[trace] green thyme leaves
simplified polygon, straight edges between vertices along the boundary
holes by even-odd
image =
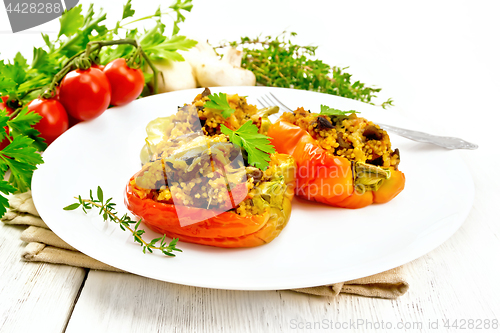
[[[174,257],[175,255],[173,251],[183,252],[179,249],[176,246],[178,239],[175,238],[167,244],[165,235],[154,239],[149,242],[145,241],[142,237],[146,230],[139,229],[141,221],[134,221],[126,214],[119,218],[115,209],[116,204],[112,202],[112,198],[104,200],[103,192],[100,186],[97,187],[97,199],[94,198],[90,189],[90,199],[82,199],[82,196],[74,197],[79,201],[62,208],[65,210],[70,211],[82,207],[82,210],[86,213],[93,208],[99,208],[99,214],[102,215],[104,222],[109,220],[118,224],[123,231],[129,230],[132,234],[135,242],[139,243],[142,247],[143,254],[147,251],[151,253],[155,250],[159,250],[166,256]],[[2,185],[0,182],[0,192],[2,189]]]
[[[239,41],[230,42],[219,47],[231,46],[243,51],[242,67],[251,71],[255,74],[258,85],[299,89],[315,91],[344,97],[357,100],[371,104],[381,90],[380,88],[371,87],[359,81],[354,81],[351,74],[346,71],[348,67],[343,68],[330,65],[316,58],[315,54],[318,47],[297,45],[292,40],[297,34],[293,32],[284,32],[276,37],[270,36],[260,36],[256,38],[241,37]],[[392,98],[380,104],[384,108],[392,105]]]

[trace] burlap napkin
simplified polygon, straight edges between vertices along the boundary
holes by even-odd
[[[21,255],[23,260],[28,261],[53,263],[93,269],[119,272],[123,271],[98,261],[78,251],[65,242],[52,232],[39,216],[33,203],[30,192],[9,196],[9,203],[10,207],[2,219],[5,224],[16,225],[25,225],[30,226],[21,233],[21,239],[28,243]]]
[[[22,254],[22,259],[26,261],[33,261],[67,265],[86,268],[119,272],[123,271],[98,261],[78,251],[66,243],[50,230],[39,216],[33,203],[30,192],[9,196],[10,210],[1,218],[5,224],[22,225],[30,226],[21,234],[21,239],[28,243]],[[293,290],[298,292],[321,296],[336,296],[342,293],[390,299],[394,299],[406,293],[409,288],[404,265],[378,274],[350,281],[329,285],[297,289]]]

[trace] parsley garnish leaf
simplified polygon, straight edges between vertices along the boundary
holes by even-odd
[[[219,93],[219,95],[215,94],[208,95],[209,101],[205,102],[204,106],[207,108],[215,109],[223,111],[222,112],[222,117],[227,118],[236,111],[232,108],[231,108],[227,100],[227,95],[224,93]]]
[[[321,110],[320,114],[322,115],[335,116],[347,116],[354,113],[359,113],[359,112],[352,110],[348,111],[344,111],[330,107],[325,105],[321,105]]]
[[[248,153],[248,163],[262,170],[262,171],[266,170],[269,165],[270,158],[270,154],[275,153],[275,149],[269,140],[270,138],[262,134],[258,133],[258,129],[256,125],[251,122],[253,121],[248,121],[241,126],[238,130],[234,131],[221,124],[221,132],[227,135],[232,143],[241,147]]]

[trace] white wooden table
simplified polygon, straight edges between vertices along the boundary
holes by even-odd
[[[411,272],[410,289],[406,295],[394,301],[342,295],[331,299],[304,295],[289,291],[269,291],[257,292],[214,290],[170,284],[128,274],[102,272],[64,266],[21,262],[20,254],[24,244],[18,239],[23,228],[0,225],[0,333],[29,330],[40,332],[232,332],[329,331],[342,324],[345,331],[368,331],[390,322],[393,328],[400,322],[409,331],[445,331],[444,320],[461,325],[461,320],[474,320],[472,327],[500,318],[500,267],[499,263],[500,247],[500,178],[496,169],[500,162],[496,140],[499,132],[500,52],[498,37],[500,26],[497,16],[499,6],[493,1],[471,2],[443,1],[400,2],[395,0],[374,2],[366,0],[353,3],[334,1],[263,1],[244,2],[231,0],[195,1],[193,10],[180,32],[216,43],[224,39],[232,40],[244,35],[275,34],[285,29],[298,32],[297,42],[318,45],[318,57],[332,64],[349,67],[356,79],[385,88],[380,96],[394,98],[396,106],[386,112],[399,112],[420,121],[432,122],[437,134],[459,136],[479,144],[480,150],[460,152],[472,174],[477,189],[472,211],[460,229],[446,242],[428,254],[408,264],[407,269]],[[11,34],[4,9],[0,9],[0,50],[2,58],[12,58],[18,50],[29,57],[33,45],[43,45],[38,31],[57,32],[57,22],[51,22],[24,33]],[[97,6],[105,6],[112,23],[121,13],[122,2],[97,0]],[[159,1],[134,2],[139,16],[155,11]],[[448,331],[460,330],[452,327]]]

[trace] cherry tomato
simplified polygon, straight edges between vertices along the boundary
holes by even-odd
[[[59,100],[60,100],[60,86],[56,86],[55,89],[54,95],[53,98]]]
[[[11,108],[6,105],[8,104],[6,104],[9,97],[10,96],[1,96],[0,99],[0,110],[6,109],[8,115],[10,115],[14,110]]]
[[[0,110],[6,110],[7,115],[11,115],[14,110],[6,105],[7,99],[8,101],[8,96],[2,96],[0,99]],[[8,138],[6,137],[0,142],[0,150],[4,149],[10,142]],[[9,134],[9,130],[7,126],[5,126],[6,134],[6,136],[10,135]]]
[[[103,71],[108,79],[111,86],[111,105],[124,105],[136,99],[142,92],[145,82],[143,72],[139,69],[131,69],[123,58],[118,58],[107,64]]]
[[[81,122],[82,121],[75,118],[68,114],[69,128],[70,128],[77,124]]]
[[[37,113],[42,116],[42,119],[33,127],[40,132],[40,136],[45,139],[47,144],[51,143],[59,136],[68,129],[68,116],[62,104],[55,99],[46,99],[38,98],[28,103],[28,109]]]
[[[109,106],[111,94],[111,89],[108,80],[102,71],[92,67],[86,70],[77,69],[70,72],[65,76],[61,82],[59,99],[66,110],[70,115],[79,120],[88,120],[96,118],[104,112]]]
[[[93,68],[99,69],[99,70],[103,71],[105,67],[104,65],[94,63],[90,66]]]

